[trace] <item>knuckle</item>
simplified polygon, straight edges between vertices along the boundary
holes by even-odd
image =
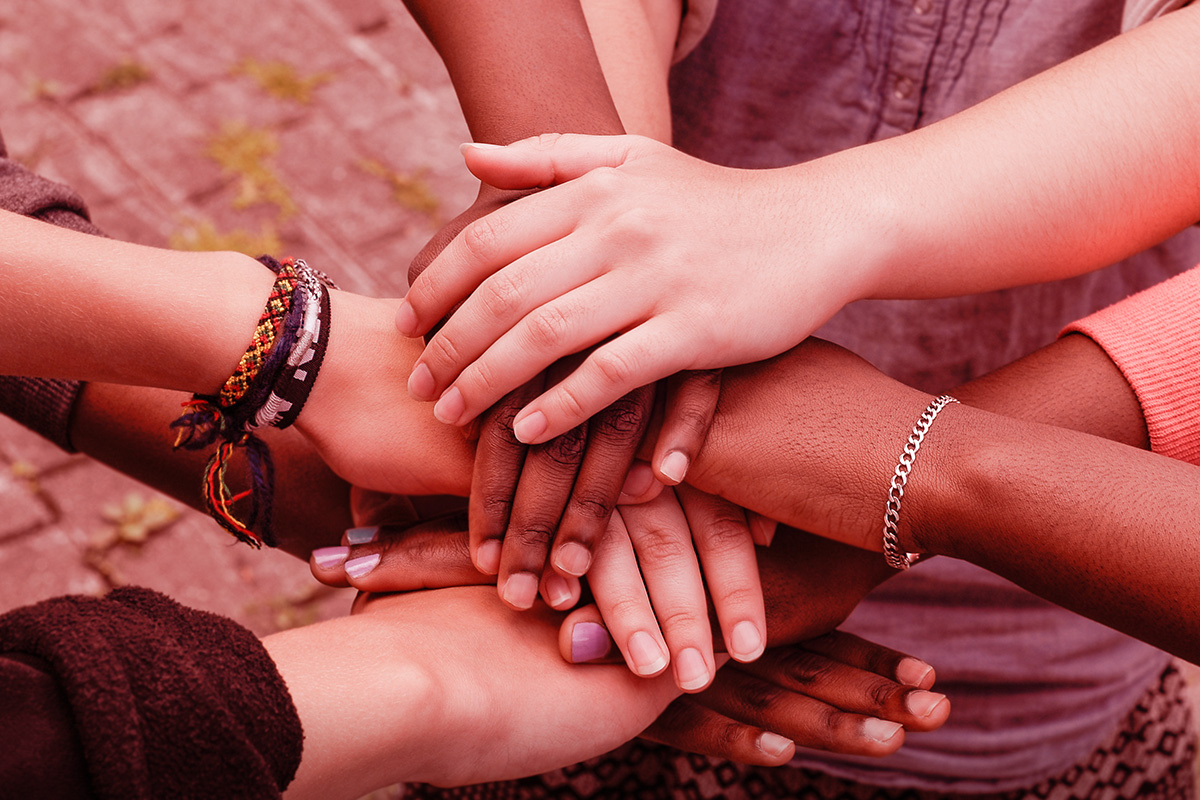
[[[762,593],[741,585],[726,587],[722,586],[718,587],[710,585],[710,591],[714,597],[714,601],[719,602],[722,607],[745,609],[763,605]],[[710,578],[710,584],[714,582]]]
[[[489,215],[476,219],[463,228],[461,241],[468,255],[476,260],[487,261],[496,250],[500,237],[500,228],[493,216]]]
[[[644,427],[647,416],[648,407],[637,398],[627,395],[609,406],[595,421],[596,434],[610,438],[625,440],[640,434]]]
[[[656,614],[662,631],[672,631],[677,632],[695,630],[707,626],[708,620],[706,616],[702,617],[689,608],[681,608],[677,609],[668,609]]]
[[[713,553],[719,554],[737,550],[752,543],[751,535],[743,514],[739,513],[735,516],[732,511],[719,511],[709,522],[705,527],[703,534],[704,548]]]
[[[717,722],[713,722],[711,734],[713,742],[720,752],[731,752],[735,750],[743,743],[747,729],[743,724],[731,719],[727,719]]]
[[[605,347],[596,351],[589,359],[603,381],[611,385],[624,386],[630,383],[635,370],[635,365],[630,358],[611,347]]]
[[[481,359],[475,362],[472,366],[468,375],[474,384],[480,388],[487,391],[491,391],[496,388],[497,380],[497,376],[495,372],[487,361]]]
[[[537,447],[538,451],[557,464],[564,466],[575,466],[581,461],[586,445],[586,437],[582,427],[578,426]]]
[[[607,598],[608,611],[603,615],[606,620],[634,621],[643,617],[647,609],[644,600],[633,594],[623,594]]]
[[[499,521],[506,523],[510,516],[513,505],[512,497],[507,494],[501,494],[487,493],[481,498],[480,509],[485,520]]]
[[[594,195],[610,195],[616,193],[623,177],[617,167],[607,166],[602,166],[591,170],[580,179],[584,182],[584,188]]]
[[[440,332],[432,338],[427,347],[430,353],[430,357],[426,362],[442,363],[457,363],[460,356],[459,348],[444,332]]]
[[[672,415],[672,422],[680,429],[695,436],[703,436],[710,427],[713,416],[712,409],[707,406],[702,407],[698,404],[686,403],[673,410]]]
[[[587,416],[584,412],[585,406],[584,398],[569,384],[560,384],[556,389],[553,399],[562,413],[573,419],[582,419]]]
[[[689,544],[677,537],[650,530],[643,535],[635,538],[634,543],[639,557],[639,561],[657,563],[670,563],[694,557],[694,552]]]
[[[480,300],[489,314],[496,319],[507,320],[511,318],[521,303],[521,284],[506,271],[501,271],[487,279],[480,287],[479,294]]]
[[[612,498],[596,490],[586,488],[577,491],[571,498],[571,509],[580,516],[588,520],[605,521],[611,516],[615,503]]]
[[[551,305],[541,307],[527,316],[525,321],[526,325],[527,337],[531,346],[539,351],[553,350],[561,343],[570,327],[570,318],[558,307]]]
[[[790,650],[783,657],[780,664],[783,675],[796,686],[803,687],[819,685],[833,677],[834,669],[833,662],[827,659],[808,652],[796,650]]]
[[[745,706],[757,715],[761,715],[778,705],[784,698],[785,690],[773,684],[763,681],[756,680],[748,682],[739,689],[739,698]]]
[[[836,741],[841,733],[851,725],[854,718],[845,712],[832,706],[826,706],[820,710],[815,731],[816,735],[822,742],[827,744]]]
[[[873,681],[867,689],[866,693],[871,699],[871,701],[876,708],[882,709],[890,707],[901,690],[899,686],[886,680],[881,678]]]
[[[541,521],[525,522],[524,523],[510,527],[505,538],[506,545],[511,542],[523,550],[545,549],[549,542],[553,539],[555,532],[555,526]]]

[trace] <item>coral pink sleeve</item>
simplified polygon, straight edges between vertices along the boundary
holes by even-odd
[[[1144,414],[1153,452],[1200,465],[1200,266],[1186,272],[1067,326],[1060,335],[1076,332],[1086,335],[1098,343],[1121,370],[1136,394]]]

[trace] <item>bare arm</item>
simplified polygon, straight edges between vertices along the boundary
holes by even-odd
[[[1200,499],[1193,490],[1198,467],[1137,450],[1146,444],[1146,432],[1131,389],[1101,349],[1085,337],[1072,336],[961,391],[971,405],[951,406],[939,416],[922,446],[905,493],[900,523],[902,548],[963,558],[1005,577],[1039,595],[1189,659],[1200,657],[1200,637],[1187,622],[1197,604]],[[730,380],[712,436],[693,477],[701,486],[802,528],[876,551],[881,547],[883,511],[891,475],[909,430],[931,398],[887,379],[864,362],[833,345],[812,341],[778,359],[738,370]],[[781,428],[762,424],[762,409],[778,415]]]

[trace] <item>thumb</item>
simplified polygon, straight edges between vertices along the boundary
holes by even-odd
[[[483,182],[500,189],[544,188],[577,178],[596,168],[620,166],[638,155],[648,144],[653,145],[654,141],[637,135],[606,136],[548,133],[518,141],[506,146],[472,143],[463,144],[460,148],[468,169]]]

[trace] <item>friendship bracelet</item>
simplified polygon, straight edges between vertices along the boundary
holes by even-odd
[[[234,372],[215,396],[195,395],[185,405],[185,412],[170,425],[178,431],[175,448],[200,449],[220,440],[206,467],[202,483],[202,495],[209,514],[237,539],[258,549],[263,544],[275,546],[272,525],[274,470],[268,446],[254,435],[257,429],[270,426],[284,428],[294,423],[310,394],[326,350],[330,329],[330,300],[327,288],[337,288],[327,276],[300,260],[277,260],[265,255],[258,260],[278,275],[247,349]],[[225,478],[233,454],[238,447],[246,452],[252,488],[235,496]],[[249,500],[248,512],[238,515],[232,507],[241,500]]]
[[[219,393],[221,406],[230,406],[240,400],[256,376],[267,354],[272,350],[284,319],[288,315],[298,279],[291,261],[284,261],[276,271],[277,277],[248,347],[231,376],[222,387]]]
[[[901,454],[890,486],[884,519],[883,550],[887,564],[895,569],[905,570],[921,558],[921,554],[906,552],[899,547],[898,524],[904,490],[916,456],[925,436],[938,414],[945,406],[959,401],[947,394],[938,397],[926,408],[913,428]]]

